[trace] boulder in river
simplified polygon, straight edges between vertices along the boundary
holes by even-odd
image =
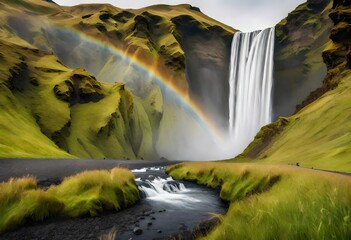
[[[143,232],[143,230],[141,228],[137,227],[136,226],[133,230],[133,234],[137,235],[141,235]]]

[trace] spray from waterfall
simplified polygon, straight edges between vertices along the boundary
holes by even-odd
[[[233,38],[231,56],[229,86],[230,84],[229,105],[229,130],[233,141],[235,145],[235,150],[236,154],[241,153],[253,139],[262,126],[266,125],[272,121],[272,101],[273,69],[274,44],[275,28],[270,28],[262,31],[258,31],[247,33],[236,33]]]

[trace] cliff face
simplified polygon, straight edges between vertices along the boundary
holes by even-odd
[[[227,124],[228,118],[229,78],[230,51],[233,34],[218,26],[207,26],[200,23],[190,16],[184,15],[171,19],[177,28],[179,41],[185,53],[186,73],[188,81],[190,93],[206,110],[210,112],[212,117],[217,117],[216,121],[222,126]]]
[[[332,41],[328,45],[323,53],[323,59],[327,66],[327,74],[323,82],[322,86],[312,93],[304,103],[304,107],[300,111],[288,118],[281,118],[276,122],[262,128],[254,140],[241,156],[259,160],[268,163],[287,163],[294,164],[298,162],[305,167],[310,167],[330,169],[341,171],[345,171],[349,165],[351,154],[350,146],[351,140],[350,134],[351,130],[350,114],[351,102],[350,98],[351,94],[351,67],[350,62],[351,34],[350,1],[335,0],[330,11],[328,13],[334,24],[329,34]]]
[[[332,22],[328,16],[332,4],[330,0],[308,0],[307,2],[299,6],[276,26],[275,57],[275,66],[274,77],[275,81],[274,90],[274,101],[273,106],[275,120],[280,116],[289,116],[302,107],[297,105],[302,103],[312,91],[320,87],[327,70],[322,58],[321,53],[328,43],[330,33],[332,26]]]
[[[334,26],[331,31],[330,38],[333,41],[323,53],[323,58],[328,68],[328,74],[325,83],[329,82],[333,78],[340,72],[346,69],[351,69],[351,7],[351,1],[343,0],[334,0],[332,9],[329,15],[332,20],[333,20]]]

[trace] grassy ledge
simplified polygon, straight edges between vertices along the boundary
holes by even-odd
[[[222,217],[221,224],[204,239],[338,239],[350,239],[351,235],[351,178],[346,176],[300,168],[287,166],[228,163],[184,163],[168,167],[167,171],[173,178],[193,181],[211,187],[221,187],[220,197],[224,200],[231,202],[228,213]]]
[[[48,218],[67,218],[83,216],[95,216],[104,210],[120,210],[134,204],[139,198],[139,191],[135,183],[134,176],[129,170],[120,168],[115,168],[110,171],[103,170],[95,171],[89,171],[65,178],[61,184],[57,186],[51,186],[47,191],[38,188],[36,179],[32,177],[28,177],[19,179],[12,179],[4,183],[0,183],[0,233],[13,229],[23,224],[28,220],[33,221],[41,221]]]

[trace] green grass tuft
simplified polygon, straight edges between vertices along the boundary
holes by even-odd
[[[46,218],[56,216],[63,208],[63,203],[53,196],[48,194],[42,190],[37,189],[36,179],[27,177],[29,178],[16,179],[12,179],[6,183],[0,183],[0,200],[1,204],[0,211],[0,232],[12,229],[24,223],[27,219],[35,221],[40,221]]]
[[[0,183],[0,232],[8,231],[17,227],[29,220],[34,221],[41,221],[48,218],[63,217],[95,216],[104,210],[120,210],[134,204],[139,198],[139,191],[135,183],[133,174],[128,169],[115,168],[110,171],[105,170],[84,172],[71,177],[65,178],[63,182],[57,186],[52,186],[46,191],[38,189],[36,179],[31,177],[16,179],[12,179],[5,183]]]
[[[76,217],[89,214],[91,216],[95,216],[105,208],[119,210],[133,204],[139,197],[139,191],[134,182],[134,175],[126,169],[114,169],[110,172],[106,171],[94,171],[84,172],[72,177],[67,178],[58,186],[54,186],[49,189],[48,193],[53,195],[65,203],[65,207],[64,212],[71,217]]]
[[[198,183],[213,187],[221,187],[221,198],[231,202],[228,213],[222,217],[221,224],[204,239],[309,239],[350,239],[351,233],[351,179],[345,176],[293,167],[283,166],[227,163],[188,163],[169,167],[167,171],[175,178],[195,181]]]

